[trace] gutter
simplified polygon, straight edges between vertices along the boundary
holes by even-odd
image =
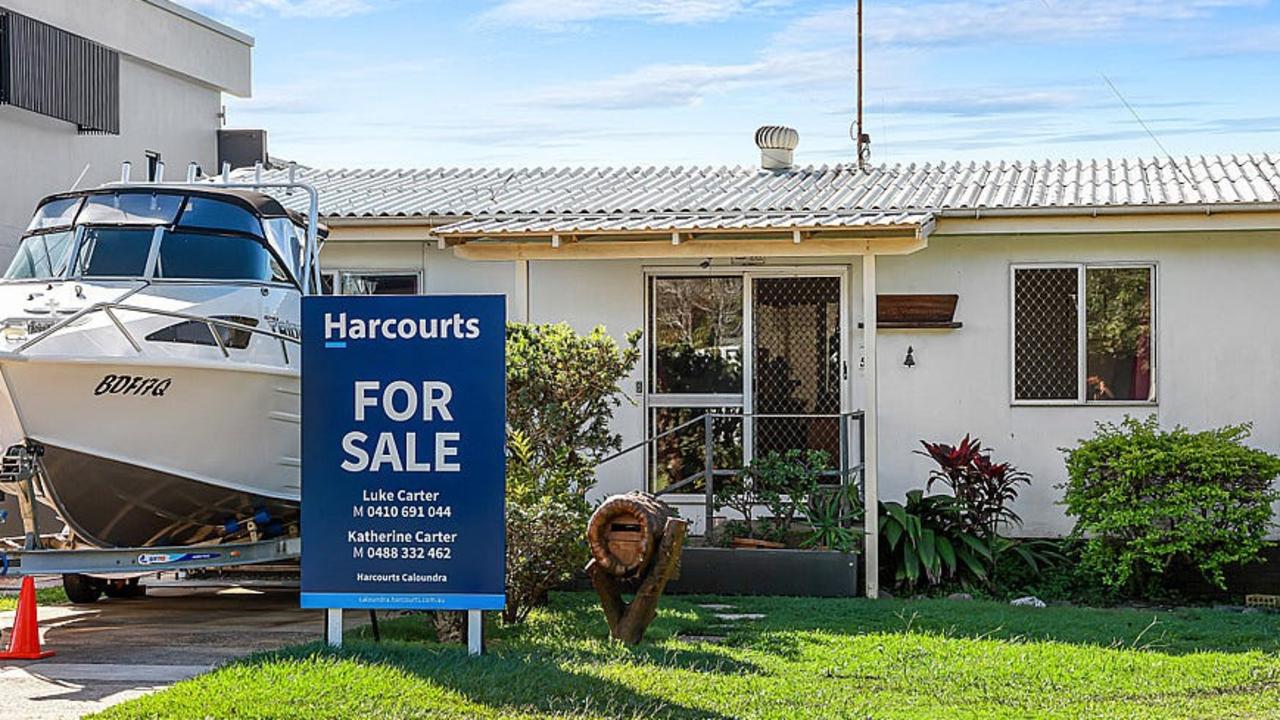
[[[1058,207],[944,209],[926,210],[939,218],[981,219],[985,217],[1012,217],[1079,216],[1090,217],[1124,215],[1199,214],[1209,216],[1218,213],[1257,213],[1280,212],[1280,203],[1216,204],[1202,203],[1198,204],[1123,205]]]

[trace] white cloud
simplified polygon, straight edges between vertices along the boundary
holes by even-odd
[[[1141,25],[1194,21],[1220,8],[1258,5],[1266,0],[1073,0],[944,0],[930,3],[904,2],[868,4],[864,27],[869,42],[868,55],[880,78],[897,77],[931,48],[999,40],[1041,43],[1123,31],[1130,35]],[[534,93],[528,99],[535,105],[560,108],[624,110],[698,105],[709,96],[750,87],[790,90],[830,87],[843,93],[853,71],[853,5],[848,3],[797,18],[773,35],[765,50],[745,62],[720,64],[652,64],[598,80],[551,86]],[[996,115],[1011,112],[1059,110],[1081,99],[1075,91],[965,88],[930,95],[881,87],[878,107],[887,112],[956,115]],[[605,0],[551,0],[546,7],[559,8],[561,20],[588,18],[587,11],[642,12],[685,3],[657,1],[630,3]],[[730,5],[741,8],[743,2],[703,0],[690,4],[706,11],[714,4],[726,12]],[[501,7],[527,6],[529,11],[547,0],[510,0]]]
[[[868,3],[865,8],[864,33],[868,43],[877,45],[926,47],[952,44],[1006,42],[1046,43],[1121,31],[1139,32],[1130,39],[1141,42],[1140,27],[1201,19],[1220,9],[1264,6],[1268,0],[944,0],[940,2],[910,2]],[[793,45],[821,43],[848,36],[854,26],[853,10],[850,4],[826,9],[791,23],[776,39],[780,42]]]
[[[601,20],[634,20],[673,24],[693,24],[722,20],[745,13],[788,4],[788,0],[504,0],[481,16],[483,20],[503,24],[524,25],[550,30],[562,29],[584,23]]]
[[[224,16],[237,15],[259,15],[270,13],[286,17],[334,18],[366,13],[374,10],[377,4],[374,0],[180,0],[181,3],[195,10]]]

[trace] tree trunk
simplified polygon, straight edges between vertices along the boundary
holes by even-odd
[[[431,611],[432,621],[436,631],[438,642],[446,644],[465,644],[467,639],[467,613],[463,611]]]

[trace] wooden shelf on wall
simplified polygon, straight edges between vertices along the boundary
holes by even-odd
[[[958,294],[886,294],[877,296],[877,329],[959,329],[963,324],[954,320],[955,311],[958,303]],[[863,323],[859,323],[859,328],[863,327]]]
[[[963,323],[958,321],[944,322],[914,322],[882,321],[877,323],[877,328],[882,329],[943,329],[947,330],[963,328]],[[864,323],[859,322],[857,327],[860,329],[864,327]]]

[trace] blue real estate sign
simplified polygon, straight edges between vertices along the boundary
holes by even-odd
[[[313,608],[501,609],[504,605],[505,302],[501,296],[308,297],[303,300],[302,445],[302,607]]]

